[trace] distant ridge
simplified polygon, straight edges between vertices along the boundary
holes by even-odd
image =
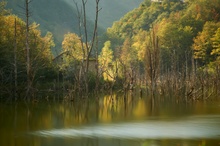
[[[32,0],[30,7],[32,14],[31,18],[32,22],[36,22],[39,24],[43,34],[49,31],[53,33],[56,44],[56,50],[60,50],[64,34],[71,32],[78,33],[78,21],[76,15],[76,8],[72,0]],[[100,8],[102,8],[99,17],[99,21],[98,23],[100,32],[104,32],[106,28],[112,26],[113,22],[118,20],[129,11],[139,6],[139,4],[144,0],[119,0],[121,1],[115,0],[100,0]],[[7,8],[11,9],[13,13],[20,17],[24,17],[22,13],[23,10],[18,6],[23,6],[23,0],[7,0]],[[87,9],[87,16],[89,19],[87,23],[90,31],[93,27],[94,21],[93,16],[94,18],[94,12],[95,4],[92,0],[88,0]],[[75,0],[80,4],[81,0]]]

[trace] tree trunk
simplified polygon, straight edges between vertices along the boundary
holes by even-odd
[[[31,70],[30,55],[29,40],[29,19],[30,15],[29,8],[29,3],[32,1],[26,0],[25,3],[25,10],[26,14],[25,12],[26,18],[26,40],[25,44],[26,48],[26,66],[27,70],[26,68],[27,72],[27,90],[26,95],[28,100],[30,100],[30,99],[29,95],[30,97],[31,87],[31,76],[30,72]]]
[[[78,17],[79,21],[79,29],[80,33],[81,41],[83,52],[82,66],[81,67],[83,72],[82,76],[83,74],[82,80],[83,78],[84,89],[86,96],[88,96],[89,88],[89,76],[88,78],[89,72],[89,63],[92,51],[97,38],[97,31],[98,19],[98,15],[100,10],[99,8],[99,4],[100,0],[96,0],[96,9],[95,24],[92,37],[91,43],[88,42],[88,36],[87,25],[86,10],[86,6],[87,0],[81,0],[82,4],[82,15],[80,12],[77,4],[74,0],[74,2],[77,8]],[[83,25],[85,40],[85,48],[84,48],[82,35],[81,32],[81,14],[83,17]],[[85,65],[84,63],[85,61]]]
[[[95,66],[96,72],[96,83],[95,92],[98,93],[99,89],[99,69],[98,56],[98,39],[97,35],[98,37],[98,32],[96,32],[96,62]]]
[[[148,43],[149,43],[146,49],[146,57],[145,55],[146,63],[146,71],[150,80],[150,89],[152,94],[155,94],[157,84],[157,80],[159,73],[160,56],[160,52],[158,44],[158,38],[155,33],[155,29],[153,26],[152,33],[151,35]]]
[[[14,28],[14,99],[17,100],[17,84],[18,86],[17,79],[17,24],[16,19],[15,17]]]

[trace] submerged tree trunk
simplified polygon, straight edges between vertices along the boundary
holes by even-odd
[[[97,35],[98,37],[98,33],[96,30],[96,52],[95,50],[96,54],[95,52],[96,56],[95,54],[96,58],[95,56],[96,62],[95,66],[96,72],[96,83],[95,92],[96,94],[99,90],[99,76],[100,78],[99,73],[99,69],[98,56],[98,39]]]
[[[17,78],[17,22],[15,17],[14,28],[14,99],[17,100],[17,85],[18,87]]]
[[[150,36],[148,44],[146,47],[146,54],[145,58],[146,64],[146,69],[147,75],[150,80],[150,89],[152,94],[155,94],[157,83],[157,79],[159,75],[159,71],[160,57],[160,51],[159,47],[158,38],[155,33],[155,29],[153,26],[152,30],[152,34]]]
[[[25,44],[26,48],[26,62],[27,78],[27,88],[26,95],[28,100],[30,100],[30,99],[29,95],[30,97],[31,88],[32,84],[31,86],[31,70],[30,55],[29,39],[29,16],[30,18],[29,3],[31,2],[30,0],[26,0],[25,3],[25,8],[26,24],[26,40]]]
[[[99,70],[98,55],[98,31],[97,27],[98,25],[98,21],[99,11],[102,9],[99,9],[99,1],[101,0],[96,0],[96,11],[95,26],[94,31],[93,42],[97,43],[96,44],[95,48],[96,47],[95,53],[96,51],[95,55],[96,53],[96,59],[95,57],[96,61],[96,86],[95,91],[98,92],[99,88]]]
[[[89,64],[91,56],[91,54],[93,50],[94,46],[96,42],[98,32],[97,28],[98,24],[98,17],[99,11],[102,9],[99,9],[99,4],[100,0],[96,0],[96,6],[95,21],[95,25],[93,30],[92,39],[91,37],[91,42],[88,42],[89,38],[88,37],[87,23],[86,12],[86,6],[87,0],[81,0],[82,4],[82,10],[80,11],[78,7],[77,3],[75,0],[74,2],[77,8],[78,17],[79,23],[79,30],[81,39],[81,43],[83,54],[82,62],[81,66],[82,74],[80,74],[79,79],[80,82],[83,81],[83,86],[84,90],[80,91],[81,92],[85,91],[86,96],[88,96],[89,88]],[[82,34],[81,27],[81,23],[83,23],[83,29],[84,34],[83,36]],[[83,40],[85,40],[85,45],[83,44]],[[84,39],[83,37],[84,36]]]

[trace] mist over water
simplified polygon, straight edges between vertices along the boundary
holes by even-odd
[[[79,128],[75,128],[48,130],[44,130],[31,133],[38,136],[47,137],[56,137],[81,138],[85,137],[90,138],[107,138],[130,139],[216,139],[220,138],[220,116],[216,115],[217,116],[197,116],[189,117],[185,119],[176,121],[161,121],[153,120],[140,122],[128,123],[109,124],[105,124],[90,126],[83,126]]]

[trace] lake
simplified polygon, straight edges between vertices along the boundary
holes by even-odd
[[[217,99],[210,101],[179,102],[175,100],[165,100],[161,99],[152,103],[149,97],[144,98],[128,96],[126,99],[122,96],[111,95],[113,96],[108,95],[97,98],[92,98],[80,100],[68,101],[50,98],[48,101],[43,98],[37,102],[33,103],[25,103],[24,101],[16,103],[4,102],[0,102],[0,146],[216,146],[220,145],[220,101]]]

